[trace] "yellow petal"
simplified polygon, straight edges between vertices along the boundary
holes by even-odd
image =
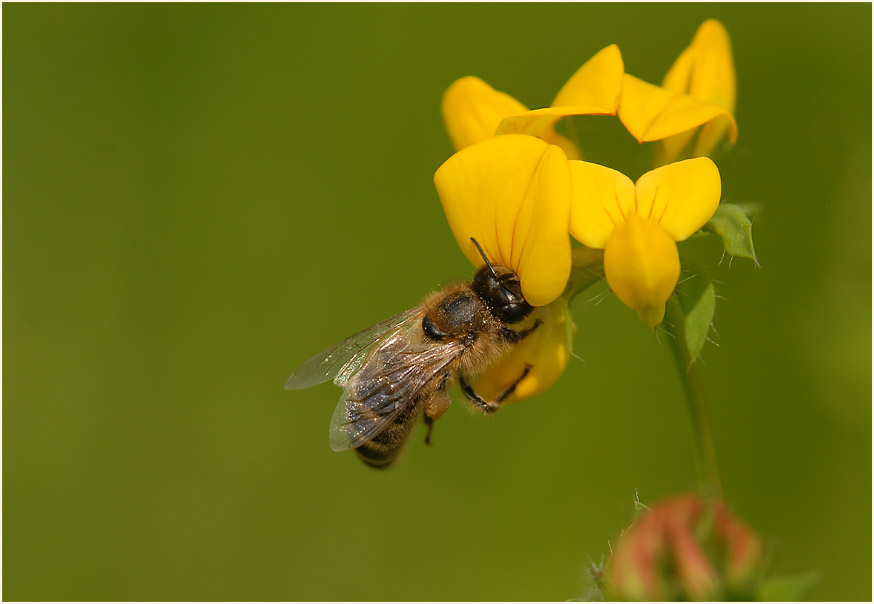
[[[624,63],[618,46],[614,44],[601,50],[578,69],[557,94],[552,104],[553,107],[574,106],[590,106],[600,108],[602,113],[609,114],[615,114],[618,105],[622,84],[622,77],[624,73]]]
[[[539,319],[543,322],[534,332],[512,348],[508,355],[479,378],[474,385],[476,392],[486,400],[493,401],[525,372],[526,367],[530,367],[526,376],[520,381],[511,395],[504,400],[504,404],[520,401],[537,395],[549,389],[563,373],[567,365],[570,355],[573,324],[568,311],[566,300],[559,298],[547,306],[537,308],[532,316],[535,320]]]
[[[736,93],[736,76],[729,36],[723,25],[718,21],[711,19],[706,21],[700,26],[688,48],[683,51],[665,77],[662,86],[672,92],[687,94],[697,99],[713,103],[720,106],[733,115],[735,111]]]
[[[568,228],[571,199],[571,176],[569,163],[564,152],[556,145],[549,145],[532,179],[514,226],[513,257],[524,297],[532,306],[541,306],[551,303],[563,292],[570,276],[571,264],[571,250]]]
[[[575,160],[582,159],[582,154],[577,144],[569,139],[554,131],[554,128],[541,133],[540,138],[550,144],[555,145],[562,149],[569,160]]]
[[[470,239],[475,237],[493,263],[509,267],[519,275],[523,294],[529,303],[535,306],[545,305],[556,299],[563,291],[570,273],[571,254],[567,228],[570,209],[571,181],[569,164],[563,150],[530,136],[512,134],[492,138],[459,151],[447,160],[435,173],[435,184],[451,229],[462,251],[477,267],[485,264]]]
[[[729,135],[733,143],[736,139],[737,128],[733,117],[723,108],[718,105],[696,99],[684,94],[675,93],[664,88],[650,84],[625,73],[618,112],[619,118],[631,134],[640,142],[646,142],[658,140],[681,133],[716,119],[728,120]]]
[[[561,147],[569,159],[578,159],[582,156],[576,144],[555,132],[555,125],[560,119],[569,115],[598,115],[603,114],[601,108],[592,106],[578,106],[575,107],[547,108],[529,111],[518,115],[512,115],[504,118],[496,130],[495,135],[510,134],[525,134],[539,138],[549,143]]]
[[[604,266],[606,278],[611,289],[624,304],[637,311],[641,319],[648,327],[653,328],[661,322],[664,316],[665,303],[673,291],[679,278],[680,266],[678,251],[674,240],[656,223],[632,213],[627,220],[617,226],[605,249],[604,256]]]
[[[731,117],[735,114],[736,98],[736,75],[728,33],[720,22],[711,19],[704,22],[699,28],[689,47],[683,51],[665,77],[662,86],[672,92],[686,94],[696,99],[706,101],[722,107]],[[732,127],[732,119],[724,117],[711,121],[702,128],[692,153],[696,156],[708,155]],[[667,161],[675,158],[690,141],[695,131],[665,139],[662,157]],[[736,131],[731,137],[736,137]]]
[[[644,174],[636,184],[636,206],[638,215],[649,220],[656,222],[676,241],[682,241],[700,229],[714,214],[718,206],[721,194],[721,179],[716,165],[709,158],[700,157],[694,159],[673,163]]]
[[[477,77],[469,76],[455,81],[444,93],[441,107],[444,121],[452,143],[457,150],[492,137],[502,120],[509,115],[524,113],[528,109],[511,96],[496,90]]]
[[[626,216],[634,210],[635,190],[632,181],[619,172],[596,164],[579,161],[571,161],[571,169],[573,190],[569,231],[574,238],[585,245],[592,248],[603,249],[617,224],[625,220]]]
[[[620,51],[616,45],[611,45],[599,52],[582,66],[563,87],[556,97],[551,107],[539,109],[516,115],[508,115],[497,128],[496,134],[518,133],[532,135],[563,148],[570,159],[579,159],[581,155],[575,145],[554,132],[555,122],[564,117],[578,115],[612,115],[616,113],[621,90],[624,67]]]

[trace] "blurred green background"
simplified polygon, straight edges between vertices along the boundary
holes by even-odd
[[[871,599],[871,5],[849,5],[105,5],[6,4],[3,8],[3,598],[9,600],[563,600],[581,595],[588,563],[599,560],[630,520],[635,489],[645,503],[695,486],[692,434],[669,350],[611,295],[598,305],[586,294],[575,302],[577,360],[550,393],[483,419],[456,404],[435,428],[435,447],[425,448],[420,431],[395,469],[382,474],[328,448],[327,427],[340,390],[332,385],[286,393],[282,383],[299,363],[328,344],[415,304],[430,290],[473,272],[453,241],[431,181],[434,170],[452,153],[439,116],[440,93],[456,78],[473,73],[532,107],[544,106],[579,65],[606,44],[619,43],[629,72],[657,83],[705,17],[720,18],[732,36],[739,81],[739,144],[721,164],[725,200],[763,204],[754,231],[762,269],[740,259],[713,269],[721,282],[716,343],[704,349],[704,371],[729,501],[772,544],[774,573],[821,572],[811,599]],[[716,267],[719,247],[704,245],[700,256]]]

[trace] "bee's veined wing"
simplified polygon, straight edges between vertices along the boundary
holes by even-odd
[[[397,315],[361,331],[354,335],[319,352],[296,369],[285,383],[285,389],[289,390],[304,389],[332,379],[340,386],[344,386],[349,377],[361,364],[372,346],[392,331],[400,329],[404,323],[416,317],[419,311],[418,307]]]
[[[457,341],[442,344],[416,343],[421,340],[413,337],[415,329],[420,329],[417,323],[411,323],[406,330],[401,330],[390,338],[382,339],[378,347],[374,348],[366,358],[362,367],[350,378],[336,407],[331,421],[330,434],[331,448],[336,451],[353,449],[372,439],[388,427],[405,411],[412,412],[418,396],[432,381],[444,379],[448,365],[465,351],[464,345]]]

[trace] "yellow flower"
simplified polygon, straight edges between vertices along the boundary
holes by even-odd
[[[573,199],[569,230],[576,239],[588,247],[604,250],[604,269],[608,284],[623,303],[637,311],[642,321],[653,329],[664,317],[665,303],[674,290],[681,272],[676,242],[684,240],[701,228],[715,213],[721,194],[721,180],[715,164],[708,158],[697,158],[671,164],[644,174],[635,184],[620,172],[598,165],[580,161],[570,161],[573,178]]]
[[[689,47],[683,51],[669,70],[660,88],[626,75],[619,111],[620,118],[629,130],[641,142],[660,140],[659,165],[674,161],[695,139],[690,151],[692,157],[709,155],[727,133],[732,143],[737,141],[737,125],[734,117],[736,98],[736,77],[728,33],[720,22],[710,19],[700,26]]]
[[[521,135],[508,135],[492,138],[466,148],[450,157],[435,173],[435,184],[451,229],[460,248],[474,265],[483,267],[484,261],[472,242],[471,236],[479,242],[492,263],[512,268],[519,276],[524,297],[532,306],[544,306],[558,298],[565,288],[571,269],[571,248],[567,230],[571,193],[570,166],[565,154],[560,148],[533,137]]]
[[[678,135],[691,136],[697,127],[715,122],[726,122],[731,141],[736,142],[737,128],[734,118],[721,106],[694,98],[686,94],[672,92],[665,88],[650,84],[625,73],[623,80],[623,90],[619,105],[618,115],[628,131],[641,143],[661,140]]]
[[[693,150],[695,156],[708,155],[727,132],[732,142],[736,141],[737,127],[734,117],[735,77],[728,34],[718,21],[710,20],[701,25],[691,45],[682,53],[668,73],[662,86],[653,85],[626,73],[620,50],[615,44],[604,48],[583,65],[564,85],[548,108],[529,110],[512,96],[496,90],[478,78],[470,76],[457,80],[445,92],[442,104],[443,118],[454,146],[458,150],[496,135],[515,133],[531,135],[562,148],[570,159],[581,159],[581,153],[575,144],[555,132],[555,124],[563,117],[579,115],[618,115],[626,129],[640,142],[662,141],[659,164],[672,162],[700,131]]]
[[[564,117],[574,115],[613,115],[617,111],[624,67],[618,47],[612,44],[596,54],[577,71],[559,92],[550,107],[531,111],[514,98],[493,88],[478,78],[470,76],[456,80],[444,94],[442,104],[443,118],[454,146],[458,150],[500,134],[527,134],[561,147],[569,158],[574,159],[581,157],[575,144],[554,131],[555,122]]]
[[[531,136],[510,134],[487,139],[467,147],[450,157],[436,172],[434,181],[451,229],[461,249],[475,266],[484,266],[484,260],[470,239],[476,238],[492,264],[509,267],[519,275],[523,296],[535,308],[530,321],[541,320],[542,325],[515,347],[512,352],[477,381],[475,387],[482,397],[492,400],[523,373],[527,365],[531,368],[505,403],[520,400],[547,390],[564,371],[570,354],[570,331],[572,323],[567,313],[567,300],[561,297],[571,273],[571,247],[567,229],[571,202],[571,165],[562,149]]]

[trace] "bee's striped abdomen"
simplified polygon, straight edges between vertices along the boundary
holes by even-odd
[[[375,468],[386,468],[392,464],[400,453],[420,413],[422,406],[421,402],[417,402],[400,414],[388,427],[354,450],[364,463]]]

